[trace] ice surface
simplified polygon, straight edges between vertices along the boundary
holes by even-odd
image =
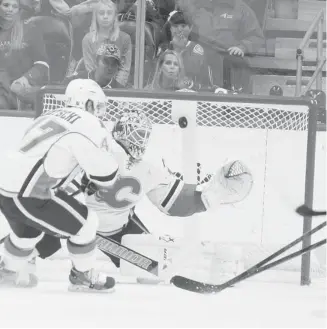
[[[48,261],[38,261],[39,269],[40,284],[34,289],[27,289],[0,287],[0,327],[104,327],[135,327],[139,328],[178,327],[241,327],[266,328],[271,327],[326,328],[326,290],[325,281],[321,279],[313,281],[312,286],[300,287],[298,274],[280,271],[261,274],[221,293],[216,295],[200,295],[182,290],[173,286],[163,285],[143,285],[131,283],[118,283],[114,292],[110,293],[73,293],[67,291],[67,276],[69,269],[69,262],[62,260]]]

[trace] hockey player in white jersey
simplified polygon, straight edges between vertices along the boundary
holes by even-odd
[[[246,166],[239,161],[233,161],[225,165],[199,190],[196,184],[188,184],[165,170],[157,168],[142,159],[148,144],[152,128],[151,123],[142,111],[136,110],[127,112],[115,123],[111,133],[113,138],[109,146],[110,150],[119,165],[119,172],[116,182],[109,187],[98,188],[85,174],[82,179],[82,189],[85,193],[87,206],[95,210],[99,218],[98,233],[111,238],[119,242],[125,234],[134,234],[149,233],[146,227],[133,214],[132,209],[146,195],[158,209],[167,215],[172,216],[184,217],[214,209],[222,204],[239,202],[247,196],[252,186],[252,175]],[[41,257],[45,258],[57,251],[60,246],[59,241],[45,236],[45,239],[39,243],[38,248]],[[120,263],[119,258],[112,256],[112,260],[118,268]]]
[[[95,213],[59,188],[62,185],[82,169],[89,180],[98,186],[105,187],[114,186],[118,176],[118,164],[107,148],[108,132],[97,117],[105,112],[106,98],[102,90],[94,81],[77,79],[71,82],[66,89],[66,107],[47,112],[35,120],[26,132],[18,148],[0,159],[0,208],[11,228],[11,232],[4,242],[4,252],[0,267],[0,282],[20,285],[33,286],[38,282],[36,276],[30,274],[22,280],[18,274],[35,255],[35,247],[45,234],[66,238],[69,254],[73,264],[69,277],[71,290],[111,290],[115,284],[114,279],[94,269],[95,261],[95,237],[98,224],[98,219]]]

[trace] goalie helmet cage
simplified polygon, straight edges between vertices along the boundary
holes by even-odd
[[[116,120],[124,109],[142,108],[154,124],[153,132],[155,144],[149,153],[165,159],[167,166],[174,171],[182,171],[185,180],[200,182],[217,168],[228,158],[244,159],[249,168],[254,171],[254,197],[249,197],[245,204],[233,217],[244,213],[248,216],[237,223],[250,222],[252,233],[245,229],[245,225],[238,230],[245,231],[249,236],[255,231],[258,237],[255,241],[259,245],[264,246],[270,224],[280,218],[285,223],[293,216],[293,224],[301,228],[282,241],[278,242],[280,246],[312,228],[311,217],[303,217],[303,228],[294,210],[296,205],[303,203],[309,207],[313,207],[317,119],[317,107],[315,102],[308,98],[297,98],[243,95],[216,95],[212,94],[151,92],[139,90],[111,90],[105,90],[107,97],[107,111],[103,120],[108,122]],[[65,106],[64,88],[60,86],[45,86],[40,91],[36,102],[37,115]],[[288,204],[288,197],[292,198],[291,194],[270,197],[276,193],[270,186],[276,180],[282,183],[281,190],[285,189],[285,185],[291,185],[294,178],[293,194],[297,192],[297,185],[301,184],[302,190],[295,203]],[[310,253],[303,255],[299,267],[301,274],[301,285],[310,285],[311,264]],[[296,154],[296,148],[301,149],[300,157],[304,164],[292,167],[289,163]],[[274,219],[267,219],[275,208],[283,211],[273,215]],[[175,158],[182,153],[181,164],[175,166]],[[303,243],[303,248],[311,244],[310,236]],[[286,226],[289,232],[294,230],[285,224],[280,224],[285,226],[280,229],[281,235]],[[252,214],[258,220],[251,223]],[[172,154],[166,151],[172,147]],[[276,200],[282,204],[276,206]],[[281,148],[284,153],[277,153]],[[289,154],[290,158],[282,159]],[[226,215],[229,221],[229,211]]]

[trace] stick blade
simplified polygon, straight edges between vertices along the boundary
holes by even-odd
[[[295,211],[301,216],[321,216],[326,215],[326,211],[315,211],[305,205],[300,205],[302,206],[297,207]]]
[[[216,285],[208,284],[200,282],[181,276],[175,275],[177,276],[172,277],[171,281],[169,282],[175,286],[181,289],[201,294],[212,294],[216,293],[220,291],[220,285]]]

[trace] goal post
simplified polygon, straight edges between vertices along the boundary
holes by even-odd
[[[160,92],[153,92],[141,90],[120,90],[110,89],[105,91],[107,98],[107,110],[104,121],[116,121],[123,109],[142,108],[154,124],[153,141],[149,146],[149,160],[164,159],[168,167],[173,171],[181,171],[187,181],[200,183],[208,174],[212,174],[224,161],[231,158],[243,160],[253,172],[255,182],[252,194],[242,204],[219,211],[216,219],[205,217],[211,223],[216,220],[217,229],[208,233],[223,239],[229,238],[233,241],[240,241],[249,248],[249,259],[258,251],[267,253],[272,252],[279,246],[310,230],[312,225],[311,218],[304,218],[303,225],[294,210],[296,206],[303,203],[312,208],[314,197],[314,189],[316,148],[317,106],[315,102],[307,98],[297,98],[243,95],[218,95],[206,93]],[[37,98],[37,114],[65,106],[64,88],[59,86],[47,86],[42,88]],[[312,260],[309,253],[302,257],[301,263],[294,265],[301,273],[301,285],[309,284],[312,271]],[[187,127],[180,127],[178,119],[186,117]],[[307,247],[312,241],[308,237],[302,244]],[[260,253],[259,260],[265,255]]]
[[[311,100],[309,105],[308,112],[308,132],[306,152],[306,160],[305,183],[305,187],[304,204],[310,208],[313,208],[314,191],[315,163],[317,126],[318,106],[316,101]],[[310,257],[311,253],[307,253],[302,255],[301,269],[301,285],[308,285],[311,283],[310,276]],[[310,231],[312,228],[312,217],[305,216],[303,219],[303,233]],[[311,243],[311,236],[310,236],[303,240],[302,246],[303,248],[308,247]]]

